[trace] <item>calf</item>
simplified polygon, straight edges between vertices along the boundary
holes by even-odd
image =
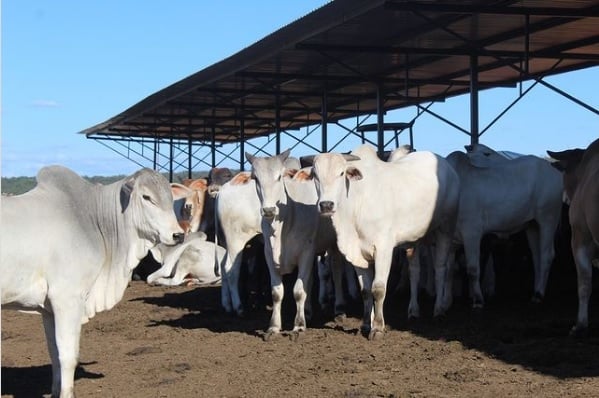
[[[224,248],[206,240],[206,235],[202,232],[196,232],[187,236],[184,242],[176,246],[158,245],[151,250],[153,257],[163,266],[147,277],[147,284],[157,284],[169,286],[176,286],[184,283],[202,285],[215,285],[221,283],[221,278],[215,273],[215,268],[222,269],[227,266],[228,257]]]

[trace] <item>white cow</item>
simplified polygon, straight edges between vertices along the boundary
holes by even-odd
[[[220,270],[225,268],[228,257],[224,248],[206,240],[205,232],[198,231],[187,235],[183,243],[175,246],[160,244],[151,249],[151,253],[156,261],[163,266],[147,277],[147,284],[157,284],[169,286],[176,286],[183,283],[194,284],[203,286],[221,284]]]
[[[90,184],[70,170],[60,166],[42,168],[37,176],[38,186],[23,195],[2,198],[0,244],[0,282],[2,307],[41,313],[52,364],[52,396],[64,398],[73,396],[74,374],[78,359],[81,326],[98,312],[110,309],[122,298],[134,268],[153,246],[162,242],[171,245],[183,240],[183,232],[177,223],[173,208],[173,199],[168,182],[162,175],[145,168],[131,176],[107,186]],[[42,237],[41,243],[35,244],[35,237]]]
[[[383,306],[394,246],[406,244],[412,246],[426,236],[435,240],[435,266],[436,288],[435,315],[440,315],[444,312],[443,297],[446,263],[452,240],[457,211],[460,182],[455,172],[444,159],[430,152],[416,152],[408,154],[394,162],[384,162],[378,159],[372,147],[362,146],[348,156],[332,153],[319,154],[314,158],[313,173],[319,197],[319,209],[322,216],[331,216],[337,235],[339,248],[347,260],[354,265],[361,286],[364,303],[364,315],[362,330],[372,339],[382,335],[385,329]],[[409,312],[417,317],[419,311],[417,302],[410,301]],[[361,160],[354,153],[361,153]],[[373,275],[372,262],[374,262],[374,282]]]
[[[341,285],[341,273],[342,259],[337,249],[334,230],[329,220],[321,220],[316,204],[318,199],[314,184],[306,171],[300,172],[295,169],[290,169],[284,164],[291,151],[287,150],[277,156],[259,157],[246,153],[246,157],[252,166],[252,173],[260,203],[260,210],[262,217],[261,226],[265,244],[265,255],[271,279],[273,309],[269,327],[266,334],[267,338],[281,331],[281,306],[284,294],[282,275],[290,273],[297,267],[298,276],[292,292],[296,303],[296,313],[293,331],[300,332],[306,330],[305,304],[311,288],[312,272],[316,255],[327,251],[330,258],[336,287]],[[336,294],[336,310],[340,308],[339,301],[343,299],[343,294]]]
[[[224,237],[226,247],[230,261],[226,266],[222,274],[221,301],[223,308],[228,312],[234,312],[239,316],[244,316],[244,311],[239,292],[239,280],[241,271],[242,257],[243,250],[248,242],[257,235],[261,234],[261,227],[260,204],[256,191],[255,182],[251,178],[251,172],[240,172],[220,188],[216,202],[216,210],[218,218],[218,226]]]
[[[584,152],[580,150],[572,150],[560,152],[547,152],[551,157],[558,159],[564,168],[564,184],[570,203],[569,216],[572,233],[571,244],[572,250],[576,264],[578,284],[578,311],[576,323],[572,329],[571,333],[577,335],[586,333],[588,326],[588,306],[592,288],[592,263],[598,261],[599,253],[599,139],[591,143]]]
[[[464,245],[467,269],[474,308],[482,308],[484,301],[480,286],[480,243],[483,235],[489,233],[508,235],[525,229],[533,259],[535,279],[534,300],[539,302],[543,298],[551,264],[554,255],[553,240],[560,217],[562,201],[562,185],[560,173],[545,160],[534,156],[523,156],[509,160],[483,145],[470,148],[471,152],[467,154],[457,151],[447,156],[447,160],[459,175],[461,188],[458,220],[456,227],[456,241]],[[452,298],[451,277],[449,276],[445,303],[450,306]]]

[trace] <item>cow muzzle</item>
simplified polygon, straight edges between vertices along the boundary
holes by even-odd
[[[174,233],[173,235],[173,239],[177,245],[178,244],[183,243],[185,236],[185,234],[183,233]]]
[[[319,203],[319,210],[321,215],[328,216],[332,215],[335,211],[334,201],[322,201],[320,202]]]
[[[215,198],[219,193],[221,185],[220,187],[220,185],[212,184],[213,185],[209,185],[207,192],[210,197]]]
[[[275,217],[276,213],[276,208],[274,207],[263,207],[261,210],[261,214],[264,218],[271,219]]]

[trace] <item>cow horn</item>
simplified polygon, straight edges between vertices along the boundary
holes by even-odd
[[[360,157],[352,154],[342,154],[343,158],[347,161],[355,161],[360,160]]]

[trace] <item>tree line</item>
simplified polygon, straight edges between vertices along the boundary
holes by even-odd
[[[17,195],[22,194],[34,188],[37,184],[36,177],[28,177],[23,176],[19,177],[1,177],[1,191],[3,195]],[[83,178],[92,183],[98,183],[103,185],[107,185],[117,181],[126,177],[125,175],[117,175],[113,176],[91,176],[93,177],[83,176]],[[180,182],[189,177],[188,176],[187,172],[179,172],[174,174],[173,178],[173,182]],[[208,173],[206,171],[202,172],[192,172],[192,178],[197,178],[206,177]],[[163,174],[168,180],[168,173],[163,173]]]

